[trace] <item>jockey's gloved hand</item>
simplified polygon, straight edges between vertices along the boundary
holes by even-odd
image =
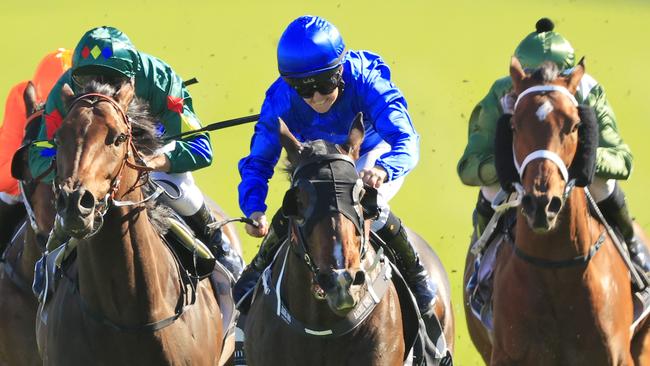
[[[248,234],[254,237],[260,238],[266,236],[269,229],[269,225],[265,213],[259,211],[255,211],[248,217],[257,223],[257,226],[255,226],[248,224],[245,225],[245,229]]]
[[[505,114],[513,114],[514,112],[514,108],[516,101],[516,97],[514,93],[510,92],[501,97],[500,101],[499,101],[504,115]]]

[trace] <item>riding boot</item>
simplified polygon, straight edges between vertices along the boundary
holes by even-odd
[[[435,303],[436,287],[430,278],[427,270],[422,264],[415,248],[409,239],[405,229],[402,225],[400,219],[390,212],[386,224],[377,233],[386,244],[390,248],[394,251],[397,257],[397,263],[414,295],[421,314],[429,313]]]
[[[259,280],[263,271],[270,265],[282,242],[286,239],[288,231],[288,221],[278,210],[273,218],[267,234],[262,241],[258,252],[252,260],[250,264],[245,268],[241,276],[233,288],[233,296],[238,309],[242,313],[246,314],[250,306],[251,296],[248,296]]]
[[[16,228],[25,215],[25,209],[22,203],[10,204],[0,199],[0,255],[2,254],[11,240]]]
[[[476,238],[478,238],[482,235],[494,213],[494,210],[492,209],[491,202],[485,198],[482,191],[479,190],[479,193],[475,209],[476,215],[475,227],[474,228],[476,234]]]
[[[638,236],[635,235],[634,230],[633,220],[629,212],[626,202],[625,195],[617,183],[615,189],[609,197],[597,204],[599,208],[608,222],[617,227],[626,242],[631,258],[635,265],[647,273],[650,273],[650,252],[647,247]]]
[[[196,213],[190,216],[182,217],[185,221],[195,233],[200,241],[206,244],[217,260],[227,269],[232,273],[235,279],[239,278],[243,269],[244,262],[240,255],[236,251],[232,249],[228,239],[224,236],[220,227],[212,227],[209,225],[217,222],[210,209],[204,203]]]

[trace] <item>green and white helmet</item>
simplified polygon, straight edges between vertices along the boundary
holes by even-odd
[[[543,62],[548,61],[554,62],[563,71],[572,68],[575,64],[575,52],[569,41],[558,33],[553,31],[554,27],[554,23],[548,18],[542,18],[536,24],[536,31],[530,34],[522,40],[515,50],[515,56],[518,58],[524,69],[533,69],[539,67]]]

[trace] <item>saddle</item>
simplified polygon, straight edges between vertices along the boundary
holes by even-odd
[[[17,227],[13,233],[12,238],[8,244],[7,248],[1,254],[0,263],[2,263],[2,270],[7,277],[12,281],[15,286],[24,292],[31,294],[31,284],[27,282],[25,278],[18,273],[16,269],[20,263],[23,255],[24,247],[24,237],[29,223],[27,219],[23,218],[22,222]],[[44,246],[44,238],[37,236],[37,240],[39,241],[39,245]]]

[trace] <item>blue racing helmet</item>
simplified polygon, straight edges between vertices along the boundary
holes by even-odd
[[[289,24],[279,40],[277,55],[279,72],[282,76],[290,78],[303,78],[331,70],[341,65],[346,49],[342,38],[337,28],[326,20],[320,17],[306,15],[298,18]]]

